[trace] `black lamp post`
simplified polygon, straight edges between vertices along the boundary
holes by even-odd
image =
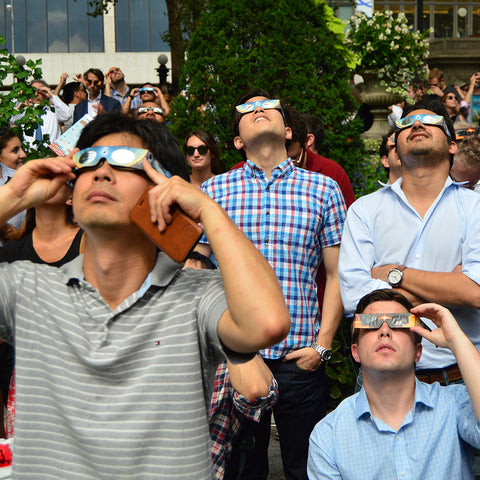
[[[159,78],[159,85],[161,86],[167,83],[167,78],[169,70],[170,69],[166,67],[166,65],[168,61],[168,57],[164,54],[160,54],[162,55],[159,55],[157,60],[159,64],[159,66],[156,70]]]

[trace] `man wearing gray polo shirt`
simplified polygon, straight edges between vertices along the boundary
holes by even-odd
[[[16,414],[14,456],[14,479],[73,479],[211,479],[212,471],[206,402],[210,400],[210,369],[224,355],[249,358],[247,354],[279,342],[289,331],[289,317],[276,277],[262,256],[215,202],[178,176],[167,178],[154,169],[145,149],[161,160],[165,173],[181,173],[175,143],[165,127],[154,122],[141,122],[114,114],[101,115],[85,128],[77,146],[89,149],[86,156],[33,161],[22,167],[7,185],[0,188],[0,223],[21,210],[49,199],[66,180],[75,180],[73,200],[75,218],[86,234],[84,254],[60,269],[20,262],[0,267],[0,336],[16,345]],[[220,267],[220,272],[183,269],[158,250],[129,220],[129,213],[142,191],[154,184],[149,196],[152,217],[163,231],[170,220],[170,208],[175,202],[192,218],[202,223]]]

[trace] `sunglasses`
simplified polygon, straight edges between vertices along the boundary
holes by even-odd
[[[190,155],[194,155],[196,149],[197,150],[200,155],[206,155],[209,150],[209,147],[205,145],[201,145],[197,147],[190,146],[186,147],[186,154],[192,156]]]
[[[164,112],[162,108],[158,107],[139,107],[137,111],[138,114],[143,114],[148,112],[151,111],[157,114],[164,116]]]
[[[242,115],[248,113],[252,112],[258,107],[259,107],[265,110],[270,109],[276,109],[282,111],[279,99],[267,99],[265,100],[261,100],[253,102],[249,102],[235,106],[236,111],[242,114]]]
[[[142,87],[144,88],[140,88],[139,91],[140,94],[147,93],[153,93],[154,91],[154,87]]]
[[[85,82],[87,85],[91,85],[92,84],[97,86],[101,86],[102,85],[102,81],[100,80],[87,80],[89,79],[85,80]]]
[[[456,97],[453,95],[448,95],[447,98],[448,100],[452,100],[455,99],[456,101]]]
[[[424,125],[436,126],[443,129],[444,132],[449,139],[452,140],[451,136],[446,123],[444,117],[440,115],[430,114],[418,114],[405,117],[395,121],[395,125],[397,129],[401,130],[412,127],[415,121],[419,120]]]
[[[414,326],[420,326],[428,330],[432,330],[417,316],[410,313],[381,313],[379,314],[355,314],[352,327],[354,329],[378,329],[382,326],[384,322],[392,329],[403,328],[403,329],[410,328]]]
[[[89,147],[78,152],[73,155],[73,160],[76,165],[75,173],[78,174],[87,169],[94,169],[100,167],[105,161],[111,166],[115,168],[136,171],[144,172],[142,163],[145,158],[151,164],[154,169],[169,178],[173,175],[160,164],[147,149],[140,149],[127,147],[109,146],[101,147]]]
[[[108,73],[110,75],[116,72],[120,72],[121,70],[120,68],[116,67],[115,68],[111,68]]]
[[[456,130],[456,138],[457,140],[461,140],[470,135],[476,135],[480,133],[480,128],[469,128],[465,129],[460,129]]]

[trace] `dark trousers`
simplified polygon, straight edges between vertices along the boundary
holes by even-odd
[[[9,386],[14,366],[15,357],[14,350],[13,346],[5,342],[0,342],[0,389],[3,401],[5,406],[7,405]]]
[[[283,362],[279,360],[264,360],[271,370],[279,385],[279,396],[277,404],[273,407],[273,411],[280,441],[281,454],[285,473],[287,480],[307,480],[306,463],[307,465],[309,435],[318,421],[325,416],[328,399],[328,386],[324,366],[313,372],[301,370],[294,362]],[[245,419],[243,428],[251,431],[255,439],[255,446],[247,453],[245,466],[240,477],[243,480],[266,480],[269,472],[268,459],[268,448],[270,437],[271,416],[269,412],[262,417],[260,424]],[[237,480],[240,466],[241,454],[241,448],[235,444],[227,469],[226,480]]]

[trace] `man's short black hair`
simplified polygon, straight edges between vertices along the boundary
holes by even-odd
[[[208,269],[213,270],[217,269],[216,265],[209,258],[202,254],[196,251],[192,251],[187,255],[187,259],[189,259],[200,264],[202,267],[202,269]]]
[[[189,181],[190,177],[188,167],[178,141],[164,124],[149,119],[139,120],[130,117],[117,112],[108,112],[98,116],[83,129],[76,146],[82,150],[91,146],[100,139],[108,135],[116,133],[127,133],[139,137],[145,146],[162,165],[166,169],[171,173]]]
[[[358,303],[355,312],[357,314],[362,314],[370,304],[377,302],[389,301],[398,303],[405,307],[408,312],[415,306],[403,295],[394,289],[387,289],[378,289],[362,297]],[[352,331],[352,343],[356,343],[358,340],[359,330]],[[421,335],[415,334],[415,343],[420,343],[422,339]],[[392,313],[390,312],[380,312],[383,313]]]
[[[103,84],[104,82],[104,75],[102,71],[96,68],[90,68],[82,75],[84,75],[84,79],[87,80],[87,77],[89,73],[93,74],[98,77],[99,81],[100,79]]]
[[[305,120],[304,115],[299,112],[289,105],[284,105],[284,110],[285,118],[287,125],[291,128],[292,132],[292,139],[287,141],[286,145],[288,150],[291,143],[298,141],[304,150],[307,136],[307,129]]]
[[[305,121],[307,130],[307,134],[313,134],[315,138],[314,143],[315,150],[319,153],[324,139],[324,128],[323,124],[319,118],[313,115],[309,114],[304,114]]]
[[[388,156],[389,151],[387,143],[388,143],[388,139],[391,135],[395,133],[395,129],[390,129],[387,135],[386,136],[382,136],[382,142],[379,149],[379,154],[380,158],[384,156]],[[383,166],[383,168],[387,173],[388,175],[390,172],[390,168],[388,167]]]
[[[67,104],[67,105],[71,103],[74,97],[74,93],[79,90],[84,88],[83,84],[75,81],[76,82],[70,82],[66,84],[63,88],[63,92],[61,96],[62,101]]]

